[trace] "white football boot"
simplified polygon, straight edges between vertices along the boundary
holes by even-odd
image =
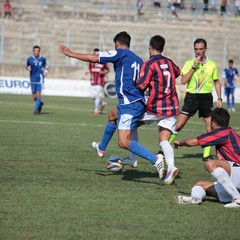
[[[176,203],[181,204],[193,204],[195,205],[200,204],[202,203],[202,199],[196,197],[184,196],[176,196],[175,199]]]
[[[164,179],[165,175],[164,165],[164,161],[163,158],[164,158],[162,154],[157,154],[157,160],[154,165],[154,166],[156,169],[159,175],[160,180]]]
[[[174,179],[178,174],[179,172],[178,168],[174,167],[172,169],[168,171],[163,181],[162,180],[162,184],[171,185],[173,183]]]
[[[234,200],[230,203],[224,205],[224,207],[229,208],[239,208],[240,206],[240,199],[236,199]]]
[[[104,157],[105,151],[101,151],[99,148],[99,143],[95,142],[92,142],[92,148],[96,150],[98,154],[99,157],[102,158]]]

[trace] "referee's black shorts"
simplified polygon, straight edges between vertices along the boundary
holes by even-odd
[[[189,93],[187,92],[184,99],[184,104],[181,110],[181,114],[184,114],[190,116],[194,116],[198,109],[198,113],[199,117],[201,117],[206,118],[210,116],[211,111],[213,107],[213,97],[211,93],[195,94]]]

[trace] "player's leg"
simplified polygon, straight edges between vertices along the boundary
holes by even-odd
[[[234,163],[231,163],[227,161],[214,160],[210,160],[205,163],[205,168],[211,175],[211,176],[215,178],[216,180],[225,190],[232,198],[233,200],[235,199],[239,199],[240,201],[240,194],[232,181],[231,174],[232,174],[232,170]],[[240,183],[239,186],[237,187],[240,187]]]
[[[228,111],[231,111],[230,97],[230,88],[227,88],[226,86],[225,90],[225,94],[227,99],[227,103]]]
[[[211,93],[207,94],[198,94],[198,98],[200,103],[199,108],[199,118],[201,118],[202,117],[204,121],[206,129],[207,132],[211,131],[211,113],[213,106],[213,97]],[[211,147],[209,146],[210,147],[205,147],[203,150],[203,161],[206,161],[210,159],[210,155]]]
[[[231,88],[231,93],[230,91],[231,99],[231,109],[234,113],[235,111],[235,104],[234,91],[235,88],[233,88],[235,87]]]
[[[199,103],[196,94],[194,94],[186,93],[184,100],[184,104],[178,117],[178,119],[176,123],[175,129],[169,140],[170,143],[172,143],[175,139],[177,135],[178,132],[182,130],[182,129],[186,124],[190,118],[190,117],[194,116],[198,109],[199,105]]]
[[[108,118],[108,122],[105,127],[105,128],[100,144],[96,142],[92,142],[92,146],[96,151],[97,149],[98,155],[99,157],[103,157],[105,153],[107,147],[113,135],[116,130],[117,126],[118,113],[116,108],[109,110]]]
[[[139,119],[144,115],[145,109],[144,104],[141,102],[137,102],[130,104],[130,106],[125,106],[118,105],[118,143],[121,148],[127,149],[131,152],[151,162],[156,168],[159,174],[159,178],[161,179],[163,178],[164,168],[163,157],[152,153],[148,150],[142,146],[136,141],[135,140],[131,140],[131,133],[133,129],[137,128],[137,123]]]
[[[169,184],[169,185],[173,183],[175,176],[177,176],[179,171],[178,170],[175,166],[174,159],[174,152],[173,148],[169,142],[169,139],[171,135],[174,128],[176,122],[176,118],[174,117],[170,117],[160,121],[158,125],[159,129],[159,145],[162,150],[168,167],[167,169],[167,173],[162,183],[163,184]]]

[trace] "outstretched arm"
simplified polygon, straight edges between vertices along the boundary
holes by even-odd
[[[176,148],[184,146],[190,147],[197,146],[199,145],[198,139],[196,138],[190,138],[192,139],[187,139],[178,141],[174,141],[174,148],[178,149]]]
[[[97,55],[91,54],[82,54],[71,51],[67,46],[63,45],[59,45],[58,48],[60,52],[69,57],[78,59],[79,60],[87,62],[98,62],[99,60]]]

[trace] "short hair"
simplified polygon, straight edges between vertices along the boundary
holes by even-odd
[[[229,59],[228,63],[232,63],[233,64],[234,63],[233,59]]]
[[[216,108],[211,111],[211,120],[220,126],[223,127],[227,128],[229,125],[230,116],[227,110],[223,108]]]
[[[114,43],[119,42],[119,43],[127,46],[130,47],[131,38],[129,34],[125,31],[124,31],[122,32],[121,32],[117,34],[116,35],[113,40]]]
[[[165,38],[159,35],[157,35],[153,36],[150,40],[150,43],[149,43],[152,48],[157,50],[158,51],[162,52],[164,48],[165,44]]]
[[[41,50],[40,46],[36,45],[34,47],[33,45],[33,50],[36,49],[37,49]]]
[[[95,47],[94,52],[99,52],[100,51],[97,47],[96,49]]]
[[[194,47],[195,45],[196,44],[203,43],[205,48],[207,48],[207,41],[206,40],[202,38],[199,38],[195,40],[194,43]]]

